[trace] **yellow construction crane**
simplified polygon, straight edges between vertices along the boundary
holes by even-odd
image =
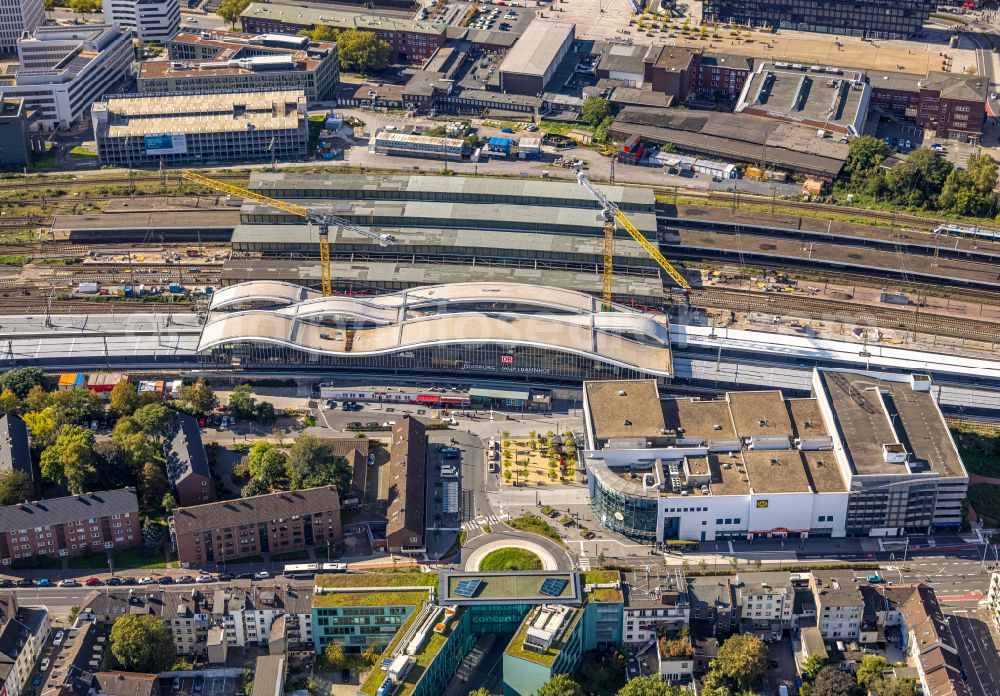
[[[308,222],[316,225],[319,232],[319,242],[322,288],[323,296],[332,295],[329,243],[329,230],[331,226],[337,226],[377,241],[383,247],[395,244],[395,236],[382,233],[376,233],[353,224],[350,220],[262,195],[238,186],[221,182],[191,171],[182,171],[182,177],[190,181],[221,192],[255,201],[294,215],[305,218]]]
[[[608,198],[606,194],[594,185],[586,176],[581,169],[577,173],[578,183],[588,190],[601,205],[604,222],[604,257],[602,301],[604,310],[611,309],[612,299],[614,241],[618,225],[625,229],[629,234],[664,270],[681,288],[687,290],[691,288],[684,276],[665,259],[654,244],[649,241],[631,222],[615,203]]]

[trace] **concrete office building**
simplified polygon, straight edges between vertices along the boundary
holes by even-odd
[[[26,107],[35,111],[35,123],[42,129],[65,129],[85,116],[92,103],[114,90],[133,75],[133,49],[130,34],[117,26],[105,25],[40,27],[17,42],[19,65],[0,77],[0,90],[6,98],[23,98]]]
[[[103,0],[103,9],[105,22],[110,25],[115,24],[132,31],[143,44],[164,44],[178,32],[180,27],[180,0]]]
[[[211,32],[181,32],[167,42],[168,61],[148,61],[140,64],[137,78],[138,92],[144,94],[217,92],[224,91],[302,89],[310,102],[332,98],[339,81],[339,59],[336,42],[315,42],[304,36],[274,35],[256,36],[232,32],[215,31]]]
[[[17,560],[44,557],[80,556],[90,552],[101,552],[134,546],[141,543],[138,503],[134,489],[127,488],[24,503],[0,508],[0,563],[6,566]]]
[[[525,95],[537,95],[550,88],[550,83],[563,59],[572,48],[575,37],[575,25],[569,23],[540,20],[536,19],[529,24],[520,38],[505,56],[498,69],[500,77],[499,87],[502,92]],[[563,85],[554,85],[556,90]]]
[[[705,0],[702,17],[708,20],[782,29],[887,39],[905,39],[918,32],[938,5],[937,0]]]
[[[99,156],[102,164],[128,165],[193,163],[204,164],[221,161],[266,159],[293,160],[305,156],[308,142],[308,125],[305,95],[302,90],[276,90],[253,92],[223,92],[153,96],[131,95],[111,98],[93,105],[92,115]]]
[[[17,43],[25,33],[30,33],[43,24],[45,19],[45,9],[43,0],[9,0],[0,5],[0,53],[12,53],[15,49]]]
[[[925,375],[871,375],[816,369],[813,374],[814,399],[784,399],[779,391],[730,393],[716,400],[680,398],[660,400],[655,384],[649,381],[585,383],[584,409],[587,428],[587,449],[584,453],[594,512],[606,526],[629,537],[648,542],[672,539],[709,540],[724,538],[835,536],[892,536],[958,526],[969,480],[940,411],[929,391],[930,381]]]
[[[245,498],[238,501],[224,501],[175,509],[170,521],[171,538],[181,562],[190,565],[205,563],[220,563],[263,553],[281,553],[312,547],[342,538],[339,497],[335,486],[325,486],[290,492],[283,492]]]
[[[444,43],[447,37],[445,25],[395,16],[381,15],[329,6],[304,3],[286,4],[278,2],[253,2],[245,9],[240,18],[243,31],[250,33],[281,33],[296,34],[303,29],[311,30],[317,26],[326,26],[342,31],[353,29],[373,33],[391,46],[390,59],[391,63],[419,63],[431,57]]]
[[[21,167],[29,164],[34,146],[30,133],[34,112],[29,113],[24,97],[0,97],[0,166],[16,166]]]

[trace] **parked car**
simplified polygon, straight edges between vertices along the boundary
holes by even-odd
[[[43,671],[47,671],[50,665],[50,659],[48,658],[44,658],[41,663],[40,667],[40,671],[45,672]]]
[[[12,580],[5,578],[1,579],[0,580],[0,587],[4,587],[5,588],[14,586],[14,582]]]
[[[143,585],[156,584],[156,581],[150,576],[139,578],[138,583],[139,585]]]
[[[362,428],[363,426],[362,422],[357,421],[353,421],[346,424],[348,429],[355,428]]]
[[[123,580],[119,578],[115,577],[110,577],[105,581],[105,585],[110,586],[119,586],[123,584]]]
[[[37,675],[36,675],[32,681],[33,686],[40,686],[42,682],[43,678],[41,674]]]
[[[174,582],[173,578],[169,576],[161,576],[155,583],[162,585],[173,584]]]
[[[193,687],[194,692],[201,692],[203,688],[204,679],[200,674],[194,678]]]
[[[212,575],[208,574],[199,575],[196,579],[196,582],[201,583],[210,583],[215,581],[215,579]]]
[[[226,582],[234,580],[234,575],[229,573],[223,573],[218,576],[218,580],[221,582]]]
[[[350,681],[351,674],[349,669],[342,669],[341,674],[341,679],[343,683],[349,683]]]
[[[120,580],[121,585],[134,585],[137,583],[136,579],[130,576],[122,576]]]
[[[34,585],[34,581],[30,578],[21,578],[15,583],[17,587],[30,587]]]
[[[458,448],[450,446],[446,446],[439,449],[443,453],[457,453],[460,451]]]
[[[195,578],[189,575],[185,575],[177,578],[172,581],[176,584],[187,584],[195,582]]]
[[[262,570],[254,573],[252,578],[255,580],[259,580],[266,579],[270,578],[270,573],[266,570]]]
[[[98,586],[102,584],[101,580],[95,577],[91,577],[85,581],[85,585],[89,587]]]
[[[45,578],[42,578],[37,581],[37,586],[40,587],[50,587],[53,585],[52,584],[49,579]]]
[[[63,630],[59,630],[55,633],[53,641],[53,645],[58,646],[62,644],[65,634]]]

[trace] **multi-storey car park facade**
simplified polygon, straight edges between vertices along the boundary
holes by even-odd
[[[784,399],[780,392],[735,392],[714,400],[675,398],[660,401],[656,386],[650,381],[586,383],[584,403],[589,448],[584,454],[594,512],[609,529],[648,543],[674,539],[702,541],[722,538],[848,536],[889,536],[958,527],[969,479],[930,388],[930,380],[922,375],[872,375],[832,370],[813,371],[813,399]]]
[[[198,349],[207,363],[249,366],[302,365],[376,370],[398,374],[459,374],[576,382],[596,375],[645,376],[666,380],[672,375],[669,333],[664,315],[642,313],[617,305],[614,312],[602,312],[599,298],[558,288],[508,283],[467,283],[425,287],[371,297],[329,296],[290,283],[250,282],[215,291]]]
[[[703,10],[703,17],[708,20],[782,29],[887,39],[905,39],[918,32],[938,5],[937,0],[706,0]]]
[[[149,61],[140,64],[137,79],[138,90],[141,94],[215,92],[224,91],[298,88],[303,90],[309,102],[331,99],[339,83],[339,57],[336,42],[313,41],[307,37],[276,34],[254,35],[221,31],[184,32],[179,33],[166,43],[169,61]]]
[[[110,25],[116,24],[134,33],[137,39],[143,43],[164,44],[172,38],[180,29],[180,0],[107,0],[103,7],[105,21]]]
[[[115,89],[133,75],[133,50],[130,33],[114,25],[40,27],[17,42],[19,65],[12,73],[0,77],[0,89],[6,97],[24,97],[26,107],[37,109],[36,124],[43,129],[67,128],[81,118],[94,102]]]
[[[305,155],[308,142],[308,126],[305,94],[299,89],[284,90],[156,95],[129,95],[115,97],[93,104],[92,111],[94,131],[101,163],[123,166],[188,163],[205,164],[221,161],[257,159],[298,159]]]

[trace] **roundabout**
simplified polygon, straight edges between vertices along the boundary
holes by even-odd
[[[554,556],[540,544],[524,539],[504,539],[490,542],[479,547],[470,555],[465,565],[465,570],[470,572],[496,570],[502,571],[511,570],[535,570],[558,571],[559,567]]]

